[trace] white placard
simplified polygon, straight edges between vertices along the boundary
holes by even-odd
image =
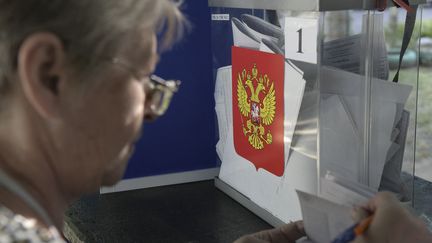
[[[319,18],[308,18],[286,17],[285,20],[285,26],[284,30],[285,36],[285,57],[289,59],[312,63],[317,64],[317,48],[318,26]]]
[[[230,15],[228,14],[212,14],[211,17],[212,21],[229,21],[230,19]]]

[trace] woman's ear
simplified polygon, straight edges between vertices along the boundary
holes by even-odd
[[[18,65],[17,69],[18,77],[20,83],[25,97],[30,105],[39,115],[45,119],[56,119],[60,114],[60,102],[59,97],[64,86],[66,76],[65,69],[65,54],[62,42],[57,36],[51,33],[42,32],[33,34],[26,38],[19,49],[18,56]]]

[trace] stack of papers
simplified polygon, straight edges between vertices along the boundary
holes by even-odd
[[[408,128],[409,113],[403,109],[413,87],[393,83],[387,80],[389,76],[389,67],[384,32],[382,13],[375,13],[371,15],[363,15],[362,33],[324,43],[323,52],[323,64],[329,66],[322,69],[321,83],[322,91],[322,103],[320,108],[323,112],[322,127],[322,137],[325,142],[320,149],[323,153],[322,162],[324,166],[323,170],[331,170],[369,186],[374,189],[390,190],[397,193],[401,193],[401,181],[400,177],[406,133]],[[366,79],[364,75],[366,59],[364,50],[372,48],[373,57],[369,59],[373,62],[373,68],[371,84],[371,96],[367,98],[365,87]],[[347,150],[334,154],[339,146],[344,146]],[[365,137],[365,129],[368,125],[370,127],[369,138]],[[370,99],[369,114],[364,113],[367,109],[367,99]],[[341,121],[335,121],[331,114],[339,116]],[[365,150],[369,150],[369,158],[365,158]],[[369,26],[373,26],[373,31],[368,33]],[[366,114],[370,120],[366,121]],[[363,162],[370,161],[369,165]],[[367,44],[370,39],[371,43]]]
[[[403,146],[395,146],[395,135],[402,130],[395,127],[401,120],[404,113],[404,107],[413,87],[373,78],[371,84],[370,110],[368,124],[365,119],[365,107],[367,98],[364,92],[365,88],[365,77],[357,74],[329,67],[321,67],[321,77],[320,131],[322,140],[320,148],[320,161],[321,173],[332,171],[352,180],[369,186],[375,190],[379,188],[384,168],[389,159]],[[364,146],[369,146],[369,164],[364,165]],[[370,134],[369,141],[364,141],[365,127],[370,127]],[[406,125],[401,132],[406,133]]]

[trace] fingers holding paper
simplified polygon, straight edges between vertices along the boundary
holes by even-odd
[[[426,242],[432,242],[432,235],[421,220],[412,215],[407,209],[405,209],[393,194],[386,192],[379,193],[364,206],[354,211],[354,220],[363,220],[366,212],[374,215],[371,223],[366,232],[356,238],[353,242],[356,243],[388,243],[417,242],[421,243]]]

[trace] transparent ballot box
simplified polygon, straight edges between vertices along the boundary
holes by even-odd
[[[212,40],[215,89],[215,108],[217,116],[219,138],[216,148],[221,164],[217,186],[275,226],[290,221],[304,219],[313,214],[317,221],[325,217],[330,223],[329,214],[343,214],[340,208],[348,208],[366,200],[379,191],[391,191],[406,205],[414,205],[413,192],[415,156],[415,136],[418,86],[420,67],[418,55],[420,46],[422,12],[425,8],[421,1],[410,1],[412,10],[406,19],[407,9],[394,7],[390,1],[384,11],[377,11],[376,1],[296,0],[244,1],[209,0],[212,22]],[[338,229],[334,226],[329,229],[328,237],[333,236]],[[336,213],[328,202],[341,206]],[[310,216],[306,230],[313,228]],[[404,34],[404,30],[412,30],[412,35]]]

